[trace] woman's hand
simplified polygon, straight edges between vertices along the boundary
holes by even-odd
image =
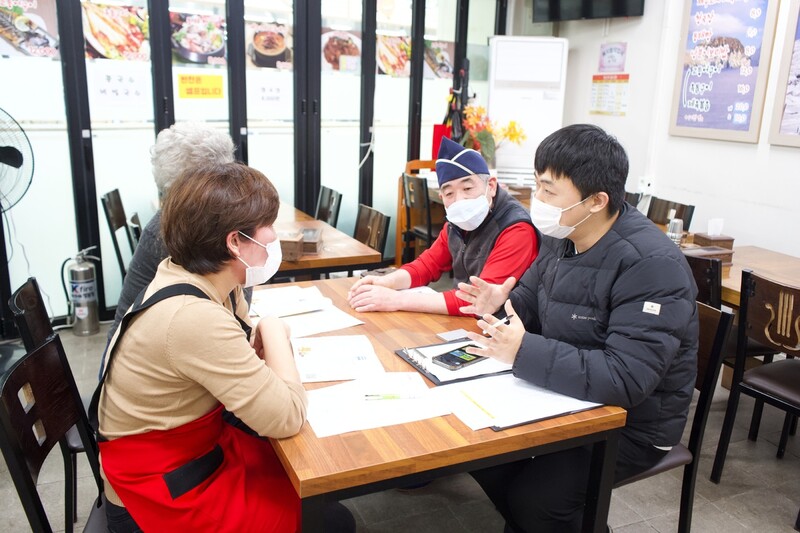
[[[251,344],[259,357],[265,360],[265,348],[263,339],[269,339],[270,342],[284,340],[289,343],[290,331],[286,323],[280,319],[275,317],[265,317],[260,319],[255,329],[255,333],[251,339]]]

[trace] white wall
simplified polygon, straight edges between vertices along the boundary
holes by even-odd
[[[646,1],[644,17],[561,23],[557,36],[569,38],[570,48],[565,115],[565,124],[588,122],[596,124],[616,135],[628,152],[631,164],[627,190],[637,191],[639,176],[653,178],[653,195],[696,206],[691,231],[706,231],[708,218],[722,217],[725,221],[724,233],[735,238],[735,245],[755,245],[800,257],[800,238],[797,234],[800,218],[796,206],[800,197],[800,149],[774,146],[768,143],[778,66],[782,60],[782,42],[787,31],[789,2],[781,2],[761,128],[759,144],[717,141],[670,136],[668,132],[672,103],[673,84],[680,38],[681,20],[685,3],[681,0]],[[629,43],[626,70],[630,75],[630,97],[627,116],[617,117],[588,114],[592,74],[596,73],[600,43],[620,41]]]

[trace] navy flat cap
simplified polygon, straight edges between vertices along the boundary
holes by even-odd
[[[489,175],[489,170],[487,164],[484,159],[478,151],[466,148],[455,142],[447,138],[442,138],[439,150],[438,158],[435,163],[437,176],[440,187],[444,184],[449,181],[466,177],[475,174],[480,174]]]

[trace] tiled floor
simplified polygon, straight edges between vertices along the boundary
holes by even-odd
[[[715,486],[708,478],[724,413],[727,391],[719,387],[713,405],[701,458],[694,512],[693,531],[735,533],[744,531],[773,532],[791,532],[800,504],[800,436],[792,437],[785,457],[779,461],[774,455],[783,417],[767,406],[759,440],[754,443],[747,440],[746,429],[752,402],[744,398],[730,448],[722,483]],[[344,501],[356,518],[359,532],[383,533],[398,532],[501,532],[503,527],[501,519],[474,481],[466,474],[438,480],[425,487],[406,492],[393,490]],[[681,469],[613,491],[609,522],[615,533],[674,532],[677,528]],[[62,332],[62,339],[83,397],[88,397],[95,386],[100,355],[105,345],[106,325],[100,333],[89,337],[75,337],[69,330]],[[48,459],[39,480],[39,489],[54,527],[63,531],[63,468],[60,453],[55,450]],[[0,461],[0,500],[4,504],[0,515],[0,532],[26,531],[30,529],[4,462]],[[83,459],[79,467],[79,531],[86,516],[86,511],[96,495],[87,465]]]

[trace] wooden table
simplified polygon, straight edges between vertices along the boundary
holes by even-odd
[[[306,423],[297,436],[271,441],[302,502],[303,532],[322,531],[323,508],[327,501],[343,499],[392,488],[401,487],[456,473],[465,472],[570,448],[592,444],[593,454],[583,531],[605,532],[616,457],[617,433],[625,425],[626,411],[617,407],[605,406],[596,409],[533,423],[498,432],[488,429],[472,431],[453,415],[323,438],[317,438],[310,426]],[[339,334],[363,334],[369,337],[384,367],[389,371],[411,371],[412,367],[392,352],[397,348],[439,342],[434,333],[460,328],[477,331],[474,319],[404,312],[382,313],[354,313],[346,303],[346,293],[354,279],[340,279],[304,282],[300,286],[316,286],[339,307],[364,321],[364,325],[342,330]],[[308,389],[314,388],[320,384],[307,384]]]
[[[381,266],[381,253],[362,243],[322,221],[317,220],[303,212],[287,204],[281,203],[277,219],[275,225],[275,229],[280,232],[290,232],[310,228],[321,229],[322,249],[319,254],[304,254],[296,261],[282,261],[279,272],[292,275],[313,274],[317,275],[324,273],[376,267]]]
[[[800,287],[800,258],[765,249],[755,246],[741,246],[733,248],[732,265],[729,270],[724,268],[722,283],[722,299],[725,304],[735,307],[739,307],[742,270],[749,269],[760,275],[778,282]]]

